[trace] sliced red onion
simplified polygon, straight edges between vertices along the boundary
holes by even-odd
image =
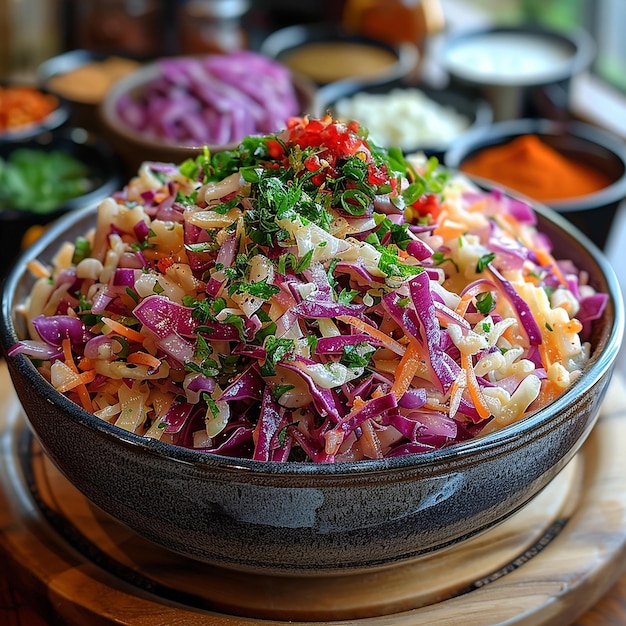
[[[174,334],[187,337],[194,337],[197,323],[192,316],[192,309],[179,304],[159,295],[152,295],[141,301],[133,310],[133,315],[152,332],[158,337],[164,338]]]
[[[40,315],[32,319],[32,324],[40,337],[46,343],[57,348],[61,346],[64,339],[69,339],[72,345],[80,345],[86,342],[90,336],[81,320],[77,318],[65,315],[58,315],[50,316]]]

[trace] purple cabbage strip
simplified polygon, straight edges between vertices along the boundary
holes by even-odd
[[[512,284],[502,276],[498,270],[491,264],[489,264],[489,270],[493,276],[500,285],[505,295],[517,312],[518,317],[531,345],[538,345],[542,343],[542,336],[539,328],[526,301],[519,295]]]
[[[256,435],[256,441],[253,456],[253,460],[269,461],[272,451],[272,443],[278,431],[282,416],[282,408],[274,401],[270,387],[266,385],[261,404],[259,418],[255,431]]]
[[[174,334],[184,337],[193,337],[197,324],[192,315],[192,309],[179,304],[159,295],[150,295],[143,300],[133,309],[133,315],[154,334],[161,339]]]
[[[61,347],[62,343],[64,339],[69,339],[72,345],[82,345],[91,337],[81,320],[77,318],[65,315],[57,315],[51,316],[39,315],[32,320],[33,325],[38,334],[45,343],[57,348]]]

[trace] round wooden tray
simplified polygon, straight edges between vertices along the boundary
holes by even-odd
[[[626,457],[619,448],[626,435],[626,401],[621,399],[621,380],[614,379],[602,408],[601,418],[576,458],[537,498],[505,523],[462,545],[408,564],[370,573],[327,578],[262,577],[214,568],[172,553],[141,538],[90,503],[57,470],[33,440],[6,373],[5,364],[0,364],[0,391],[5,405],[0,418],[0,547],[43,611],[68,626],[91,624],[194,626],[281,625],[297,622],[304,626],[332,623],[336,626],[396,626],[517,624],[534,626],[570,624],[606,592],[623,570],[622,563],[626,545]]]

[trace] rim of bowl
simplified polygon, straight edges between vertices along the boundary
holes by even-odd
[[[326,23],[297,24],[278,29],[267,36],[261,44],[259,49],[261,53],[278,60],[287,52],[302,45],[324,41],[340,41],[365,43],[388,50],[396,56],[397,60],[383,71],[368,77],[349,77],[327,83],[327,85],[341,83],[367,85],[372,85],[404,77],[408,75],[417,65],[420,55],[418,48],[415,44],[404,42],[393,45],[367,37],[348,32],[338,26],[334,27]]]
[[[472,84],[485,86],[514,87],[525,87],[546,85],[566,79],[586,69],[592,62],[596,54],[596,45],[590,34],[582,28],[573,28],[566,31],[545,27],[535,24],[528,24],[520,26],[503,26],[481,27],[461,31],[448,36],[443,42],[438,54],[439,60],[445,70],[459,79]],[[449,53],[457,46],[477,37],[487,36],[495,34],[525,34],[538,35],[570,45],[573,49],[573,53],[570,59],[560,67],[545,75],[539,80],[529,78],[520,80],[519,76],[511,80],[503,79],[499,80],[481,76],[464,76],[453,69],[448,58]]]
[[[5,209],[0,209],[0,225],[3,221],[19,218],[25,215],[40,215],[42,219],[47,217],[60,215],[66,212],[76,210],[102,199],[117,190],[122,183],[123,179],[119,161],[111,147],[95,135],[81,128],[71,127],[64,127],[48,133],[43,133],[22,142],[11,145],[11,150],[22,148],[35,148],[40,147],[51,150],[56,149],[67,143],[75,144],[93,152],[94,157],[103,165],[101,185],[86,193],[63,202],[58,208],[48,213],[39,214],[9,207]]]
[[[594,193],[562,200],[543,202],[558,212],[564,213],[587,210],[616,203],[626,198],[626,143],[599,128],[584,122],[526,118],[522,119],[498,122],[488,126],[472,129],[457,139],[444,154],[444,164],[451,169],[459,169],[466,158],[482,149],[506,143],[521,135],[532,134],[551,136],[571,136],[608,152],[622,163],[623,172],[613,183]],[[498,181],[491,181],[494,186],[498,185]]]
[[[606,282],[609,299],[608,310],[613,312],[612,320],[608,321],[605,342],[600,352],[593,352],[584,374],[551,403],[512,425],[484,436],[431,452],[411,454],[392,458],[325,464],[310,462],[293,462],[275,463],[225,456],[194,450],[147,438],[124,430],[91,414],[54,389],[24,354],[11,357],[13,366],[47,402],[70,415],[73,420],[119,441],[121,445],[136,449],[141,448],[144,453],[191,465],[208,466],[265,477],[282,475],[294,478],[318,478],[392,473],[438,466],[442,462],[460,461],[508,445],[523,444],[526,437],[541,432],[541,426],[549,428],[550,414],[563,409],[572,401],[588,392],[601,378],[611,371],[622,343],[624,328],[624,306],[617,277],[610,263],[599,249],[564,218],[542,204],[532,202],[532,206],[538,214],[553,224],[569,238],[578,242],[596,264]],[[6,277],[2,289],[2,314],[0,318],[0,340],[5,351],[18,340],[13,321],[14,296],[21,277],[27,276],[26,261],[36,258],[46,249],[65,241],[64,233],[73,225],[90,224],[95,218],[97,205],[91,205],[60,218],[44,234],[40,239],[22,254]]]

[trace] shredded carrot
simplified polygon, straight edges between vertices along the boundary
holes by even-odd
[[[491,412],[485,401],[483,394],[479,387],[474,369],[471,360],[471,355],[461,352],[461,364],[467,375],[467,388],[479,416],[483,419],[487,419],[491,414]]]
[[[102,323],[115,333],[125,337],[131,341],[141,343],[145,340],[145,336],[138,332],[108,317],[102,317]]]
[[[73,355],[71,348],[71,341],[67,338],[62,340],[62,348],[64,357],[64,361],[66,365],[72,369],[76,373],[78,373],[78,369],[76,365],[74,360]]]
[[[91,382],[95,379],[96,375],[96,371],[92,369],[79,374],[78,373],[74,380],[70,381],[63,385],[57,387],[57,391],[64,393],[79,386],[80,385],[84,386]]]
[[[59,99],[54,95],[45,93],[34,87],[26,85],[16,85],[4,87],[0,86],[0,132],[10,131],[42,120],[59,106]]]
[[[336,316],[338,320],[350,325],[379,340],[383,345],[399,355],[403,355],[406,349],[398,342],[362,320],[353,316],[347,315]]]
[[[427,402],[423,405],[424,409],[438,412],[443,413],[449,413],[450,411],[449,407],[445,405],[434,404]]]
[[[80,400],[81,404],[86,411],[93,412],[93,407],[89,393],[84,383],[81,381],[75,388]],[[62,341],[62,347],[65,364],[77,374],[79,373],[73,357],[70,340],[67,338]],[[95,369],[94,371],[94,378],[95,376]]]
[[[528,410],[531,411],[535,408],[539,408],[545,406],[554,400],[563,393],[563,388],[549,379],[542,380],[540,391],[538,396],[533,403],[529,406]]]
[[[361,399],[361,398],[357,396],[354,400],[352,406],[352,410],[357,410],[361,408],[365,405],[365,401]]]
[[[538,348],[542,363],[545,369],[548,369],[550,365],[560,360],[561,354],[559,349],[553,341],[544,334],[542,343],[538,347]]]
[[[552,255],[544,249],[533,247],[529,244],[529,248],[533,249],[534,252],[540,265],[550,266],[554,273],[557,277],[562,285],[567,286],[567,282],[560,269],[558,266],[556,261]]]
[[[461,401],[461,397],[465,387],[460,384],[461,377],[457,377],[453,382],[450,388],[449,393],[450,398],[449,407],[449,411],[450,417],[454,417],[458,410]]]
[[[455,310],[455,312],[461,316],[465,316],[468,308],[474,297],[474,293],[470,290],[462,296]]]
[[[506,214],[498,215],[499,220],[505,222],[508,226],[509,231],[513,233],[516,237],[520,238],[523,244],[535,253],[539,265],[549,267],[553,270],[559,281],[562,285],[567,286],[567,282],[560,269],[554,257],[548,251],[533,244],[529,237],[520,229],[520,225],[514,217]]]
[[[487,204],[488,206],[490,198],[483,198],[476,201],[469,206],[466,210],[471,213],[486,212]]]
[[[83,356],[80,360],[78,364],[78,369],[85,371],[93,369],[95,366],[94,360]]]
[[[446,241],[452,239],[456,239],[464,234],[467,230],[467,226],[462,224],[457,224],[451,221],[448,223],[443,223],[439,226],[438,226],[433,230],[433,234],[442,237]]]
[[[161,361],[156,357],[146,352],[140,351],[129,354],[126,362],[138,365],[145,365],[153,369],[157,369],[161,365]]]
[[[397,399],[401,398],[406,392],[410,386],[420,364],[420,351],[419,346],[415,340],[411,340],[408,344],[406,350],[399,363],[395,371],[394,382],[391,390]]]
[[[46,278],[50,277],[50,272],[40,261],[36,260],[31,260],[27,263],[27,267],[30,272],[34,277],[39,278]]]

